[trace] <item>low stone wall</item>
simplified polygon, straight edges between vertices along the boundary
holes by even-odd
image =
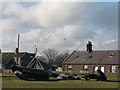
[[[10,69],[3,69],[2,72],[4,74],[13,74],[12,70]]]

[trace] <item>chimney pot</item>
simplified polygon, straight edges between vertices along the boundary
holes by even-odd
[[[15,51],[15,53],[18,53],[18,48],[16,48]]]
[[[89,53],[92,52],[92,45],[90,41],[88,41],[87,48],[87,50]]]

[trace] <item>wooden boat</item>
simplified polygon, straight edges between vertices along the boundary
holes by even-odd
[[[39,60],[35,58],[27,65],[29,66],[25,67],[17,65],[12,66],[12,70],[15,75],[19,78],[23,80],[49,80],[49,78],[52,73],[52,66]]]

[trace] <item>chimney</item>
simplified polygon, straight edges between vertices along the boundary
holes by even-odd
[[[18,53],[18,48],[15,49],[15,54]]]
[[[87,50],[89,53],[92,52],[92,45],[90,41],[88,41],[87,48]]]
[[[20,35],[18,33],[18,47],[17,48],[19,53],[19,43]]]

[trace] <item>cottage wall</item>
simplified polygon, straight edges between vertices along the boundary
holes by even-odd
[[[68,67],[67,69],[68,65],[63,65],[62,67],[63,71],[68,71]]]
[[[117,64],[116,66],[116,73],[112,73],[111,70],[111,65],[88,65],[88,70],[84,70],[84,65],[74,65],[73,63],[71,70],[71,72],[76,74],[83,73],[98,73],[94,71],[94,67],[97,66],[99,70],[100,68],[101,70],[101,66],[104,67],[104,73],[108,75],[115,74],[113,75],[118,75],[118,73],[120,69],[119,69]],[[68,65],[63,65],[63,71],[68,71]]]

